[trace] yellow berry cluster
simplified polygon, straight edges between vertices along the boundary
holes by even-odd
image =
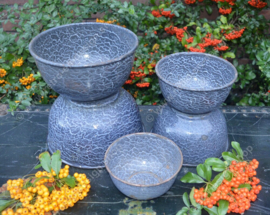
[[[31,85],[27,85],[26,88],[26,89],[30,89],[31,87]]]
[[[6,70],[1,68],[0,71],[0,77],[2,77],[6,76],[7,73]]]
[[[10,208],[2,212],[2,215],[20,215],[24,214],[31,215],[44,215],[46,212],[64,210],[70,207],[73,207],[76,202],[85,198],[91,187],[90,182],[87,178],[85,174],[81,174],[75,173],[74,176],[76,178],[77,184],[74,188],[69,188],[69,186],[65,184],[60,188],[57,187],[50,192],[48,185],[56,180],[54,176],[56,176],[56,172],[49,173],[45,171],[40,171],[35,174],[36,179],[41,179],[35,183],[33,187],[30,187],[23,189],[24,183],[23,179],[14,180],[10,180],[7,182],[8,186],[7,188],[10,192],[12,198],[18,200],[22,203],[22,207],[17,209],[16,211]],[[69,166],[67,165],[62,169],[60,171],[59,178],[63,178],[68,176],[69,172]],[[47,178],[40,178],[42,177],[49,177]]]
[[[24,77],[21,79],[18,80],[20,81],[22,85],[28,85],[35,81],[35,77],[34,79],[33,74],[31,74],[27,77],[28,78]]]
[[[118,20],[111,20],[107,21],[100,19],[96,19],[96,22],[101,23],[105,23],[112,24],[116,22]],[[120,23],[115,23],[118,25],[120,25]],[[127,27],[124,25],[122,25],[122,27]]]
[[[103,23],[113,24],[113,23],[117,21],[115,20],[107,21],[100,19],[96,19],[96,22]]]
[[[17,59],[17,61],[14,61],[12,65],[13,67],[13,68],[22,66],[24,61],[23,62],[23,58],[19,58],[21,59]]]
[[[11,84],[9,82],[4,80],[0,80],[0,84],[4,84],[0,87],[3,87],[7,84]],[[8,89],[7,88],[7,90],[8,90]]]

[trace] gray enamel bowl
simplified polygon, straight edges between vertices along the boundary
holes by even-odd
[[[134,33],[127,29],[116,25],[100,23],[79,23],[66,25],[50,29],[43,32],[34,38],[31,42],[29,46],[30,53],[34,58],[43,78],[51,88],[63,96],[74,101],[90,101],[102,99],[117,93],[119,89],[128,78],[133,64],[135,51],[138,45],[138,41],[137,37]]]
[[[155,198],[160,196],[167,192],[175,181],[176,177],[182,166],[183,162],[183,158],[182,153],[178,146],[174,142],[167,138],[153,133],[136,133],[127,135],[120,138],[113,142],[107,150],[105,157],[105,166],[110,175],[113,182],[118,189],[125,195],[138,200],[146,200]]]
[[[156,72],[159,79],[160,87],[163,95],[169,105],[178,110],[185,113],[197,114],[206,113],[218,108],[225,100],[229,94],[231,88],[237,77],[237,71],[233,65],[224,59],[208,54],[187,52],[183,52],[166,56],[157,63]]]

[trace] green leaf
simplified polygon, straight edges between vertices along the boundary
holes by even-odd
[[[183,215],[187,213],[189,209],[190,208],[184,207],[179,211],[178,211],[176,215]]]
[[[213,208],[209,208],[205,206],[203,207],[209,214],[210,215],[218,215],[218,208],[215,206],[211,207]]]
[[[10,198],[10,192],[7,190],[0,193],[0,198]]]
[[[231,144],[232,146],[236,151],[240,158],[243,159],[243,152],[241,148],[239,143],[234,141],[233,140]]]
[[[250,184],[245,184],[247,183],[243,184],[240,184],[237,189],[246,188],[250,191],[251,189],[252,188]],[[233,190],[234,190],[234,189],[233,188]]]
[[[181,178],[181,181],[185,183],[205,183],[205,182],[202,178],[195,174],[193,173],[189,172]]]
[[[208,14],[211,15],[213,11],[211,6],[210,5],[206,5],[206,7],[205,8]]]
[[[58,151],[54,152],[51,158],[51,165],[53,170],[55,171],[56,175],[58,175],[60,171],[62,163],[61,157],[61,153],[60,150],[56,150]]]
[[[190,209],[190,210],[189,214],[192,215],[201,215],[201,209],[200,208],[196,209],[197,208],[194,208]]]
[[[229,163],[230,165],[233,160],[234,160],[238,161],[239,159],[238,160],[237,156],[230,152],[223,152],[222,155],[223,159]]]
[[[76,180],[74,176],[69,176],[71,175],[67,176],[69,177],[63,178],[61,180],[66,183],[69,187],[74,188],[76,185]]]
[[[195,201],[194,196],[195,187],[193,187],[189,195],[189,198],[192,205],[197,208],[201,209],[203,207]]]
[[[227,52],[225,53],[224,53],[223,57],[226,58],[235,58],[235,54],[232,52]]]
[[[183,197],[182,197],[184,202],[187,207],[190,207],[190,203],[189,199],[188,194],[186,191],[183,195]]]
[[[22,105],[29,106],[32,104],[28,101],[26,100],[24,100],[20,103],[22,103]]]
[[[48,187],[49,192],[51,193],[54,189],[54,187],[52,186],[50,187]]]
[[[200,164],[196,167],[197,173],[198,175],[203,178],[206,179],[205,171],[206,173],[205,168],[204,164]]]
[[[204,164],[206,173],[205,172],[206,180],[209,181],[210,181],[212,176],[212,171],[210,166],[206,164]]]
[[[219,168],[224,169],[226,168],[226,164],[221,160],[218,158],[209,158],[205,160],[205,164],[206,164],[213,167],[213,171],[216,167],[216,169]]]
[[[38,169],[43,166],[40,164],[36,165],[34,168],[34,169]]]
[[[228,170],[224,171],[223,175],[224,173],[224,177],[227,181],[231,181],[233,177],[233,173],[231,171]]]
[[[197,204],[194,198],[194,193],[195,187],[193,187],[190,193],[189,197],[192,205],[195,207],[199,204],[198,203]]]
[[[227,24],[227,18],[224,16],[222,14],[220,19],[223,24]]]
[[[218,173],[220,174],[216,175],[212,182],[210,183],[208,187],[207,192],[211,194],[213,192],[217,190],[217,189],[221,184],[224,178],[224,174],[222,173]]]
[[[7,208],[8,207],[16,201],[14,200],[0,200],[0,212],[1,212]]]
[[[225,200],[219,200],[218,215],[226,215],[228,210],[229,204],[229,202]]]
[[[155,0],[150,0],[150,2],[152,5],[156,5]]]
[[[51,172],[51,158],[49,152],[44,152],[40,154],[39,157],[40,163],[42,166],[42,168],[48,172]]]

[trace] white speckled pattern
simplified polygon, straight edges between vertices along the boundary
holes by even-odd
[[[113,181],[118,189],[126,195],[132,198],[141,199],[139,200],[155,198],[167,192],[168,190],[174,182],[177,174],[179,172],[183,162],[182,154],[177,145],[170,140],[162,136],[150,133],[139,133],[135,134],[127,135],[115,141],[107,150],[105,158],[105,165],[110,174]]]

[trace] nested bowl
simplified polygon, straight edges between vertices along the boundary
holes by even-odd
[[[174,142],[167,138],[153,133],[135,133],[133,134],[127,135],[120,138],[113,142],[107,150],[105,157],[105,166],[110,175],[113,182],[118,189],[124,194],[134,199],[145,200],[155,198],[160,196],[168,191],[174,182],[178,173],[182,167],[183,159],[182,153],[179,147]]]
[[[237,77],[237,71],[231,63],[221,58],[209,54],[201,53],[183,52],[166,56],[157,63],[156,72],[159,79],[160,87],[163,95],[169,105],[178,110],[185,113],[199,114],[206,113],[218,108],[225,100],[229,94],[232,86]]]
[[[73,24],[65,25],[47,30],[35,37],[31,42],[29,46],[30,53],[34,58],[43,78],[51,88],[60,94],[74,101],[91,101],[105,98],[116,93],[128,78],[133,65],[134,55],[136,49],[138,45],[138,40],[136,35],[128,29],[116,25],[101,23],[79,23]]]

